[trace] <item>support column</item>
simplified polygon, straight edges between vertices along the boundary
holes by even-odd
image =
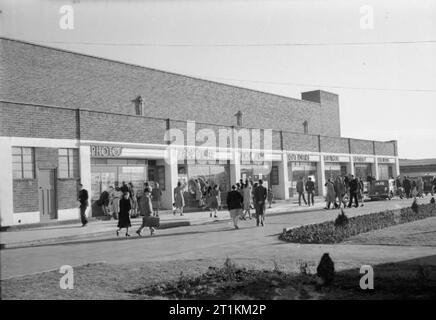
[[[279,166],[279,188],[278,197],[281,199],[285,199],[285,200],[289,199],[289,189],[288,168],[288,161],[287,154],[285,151],[282,155],[282,160]]]
[[[80,178],[80,183],[84,186],[82,187],[88,191],[89,198],[91,198],[92,192],[91,169],[91,151],[90,146],[80,146],[79,148]],[[91,200],[89,200],[90,205],[87,209],[86,214],[88,217],[92,216]]]
[[[321,153],[320,157],[320,161],[317,167],[318,183],[318,195],[321,196],[326,196],[326,191],[324,186],[326,182],[325,175],[325,166],[324,157]]]
[[[13,185],[12,162],[12,149],[11,145],[10,138],[6,137],[1,137],[0,140],[0,196],[0,226],[8,226],[13,225]]]
[[[400,172],[400,166],[399,159],[397,156],[395,159],[394,174],[394,178],[398,177],[401,173]]]
[[[233,148],[231,152],[230,169],[230,185],[236,184],[240,180],[241,176],[241,165],[240,156],[241,158],[240,152],[237,151]]]
[[[355,176],[355,169],[353,156],[350,155],[350,160],[348,169],[350,170],[348,172],[354,176]]]
[[[165,209],[172,209],[174,201],[174,189],[177,185],[178,181],[178,165],[177,150],[174,148],[168,148],[165,153],[165,192],[163,192],[163,196],[162,207]]]
[[[374,161],[375,177],[377,181],[379,178],[379,168],[378,161],[377,157],[373,158],[375,159]]]

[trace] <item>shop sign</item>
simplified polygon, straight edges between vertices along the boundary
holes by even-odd
[[[241,162],[247,164],[251,163],[256,164],[263,164],[263,163],[265,160],[265,153],[263,152],[241,152]]]
[[[318,162],[319,160],[319,156],[315,155],[306,154],[302,153],[287,153],[287,157],[288,161],[293,162]]]
[[[345,156],[329,155],[324,155],[324,161],[327,162],[348,162],[350,161],[349,157]]]
[[[91,157],[118,157],[120,156],[122,151],[122,147],[116,146],[108,146],[96,145],[92,145],[91,147],[90,145],[91,151]]]
[[[378,162],[381,163],[395,163],[395,159],[391,158],[390,158],[380,157],[382,158],[378,158]]]
[[[356,156],[353,157],[354,162],[365,163],[372,163],[374,162],[374,158],[370,157]]]
[[[180,150],[178,150],[178,160],[182,161],[186,160],[190,162],[201,161],[216,161],[216,157],[217,157],[216,153],[214,149],[209,149],[189,148],[184,148]]]

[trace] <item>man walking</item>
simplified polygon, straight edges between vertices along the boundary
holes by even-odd
[[[301,206],[301,199],[302,197],[304,202],[307,206],[307,202],[305,198],[304,191],[304,186],[303,177],[300,177],[299,181],[297,182],[296,189],[298,193],[299,197],[298,195],[299,206]]]
[[[310,206],[312,202],[312,206],[314,206],[314,193],[315,187],[314,183],[311,179],[311,177],[309,177],[305,187],[308,197],[308,205]]]
[[[349,184],[350,192],[350,198],[348,206],[348,208],[351,208],[353,201],[354,198],[355,202],[355,206],[357,209],[358,205],[358,197],[359,183],[357,179],[352,175],[350,180],[351,180]]]
[[[267,196],[267,190],[263,185],[263,181],[259,179],[259,183],[257,187],[255,188],[254,193],[254,198],[256,213],[256,219],[257,225],[258,227],[260,222],[263,227],[264,225],[264,215]]]
[[[79,184],[80,190],[78,196],[78,200],[80,203],[80,214],[82,225],[82,227],[86,226],[88,222],[86,215],[86,210],[89,205],[88,198],[88,191],[85,189],[84,189],[82,184]]]
[[[403,181],[403,187],[405,191],[407,199],[408,198],[410,198],[411,188],[411,183],[407,176],[406,175]]]
[[[230,215],[231,218],[233,222],[234,226],[235,229],[239,229],[238,224],[239,217],[242,215],[242,209],[243,197],[239,191],[237,189],[235,185],[232,185],[232,191],[229,192],[227,196],[227,205]]]

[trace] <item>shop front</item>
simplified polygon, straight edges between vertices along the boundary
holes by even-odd
[[[394,178],[394,174],[395,158],[379,157],[377,158],[378,166],[378,179],[381,180],[392,179]]]
[[[355,177],[361,178],[363,181],[367,181],[369,177],[373,177],[374,175],[373,170],[374,162],[374,157],[356,156],[353,157],[354,167],[354,172]]]
[[[325,180],[331,179],[335,180],[337,176],[344,176],[351,173],[350,162],[350,157],[348,156],[328,155],[324,155],[324,168]]]
[[[265,157],[263,153],[255,152],[242,152],[241,155],[240,174],[240,178],[244,181],[250,181],[256,184],[259,180],[263,180],[263,185],[266,189],[271,186],[272,161],[265,161]],[[275,173],[277,168],[274,166]],[[274,175],[274,180],[277,180]]]
[[[293,197],[298,195],[296,188],[297,182],[301,179],[303,179],[304,185],[310,176],[315,185],[315,195],[318,195],[318,168],[320,159],[318,155],[305,154],[301,153],[288,153],[287,156],[288,161],[287,165],[288,167],[289,197]]]
[[[121,187],[123,182],[132,184],[138,194],[142,194],[144,182],[159,182],[160,188],[165,191],[165,168],[163,160],[147,159],[140,159],[126,156],[123,152],[123,147],[115,146],[90,146],[91,150],[91,189],[90,196],[91,204],[94,204],[100,197],[101,193],[111,187]],[[93,207],[93,215],[98,215],[98,208],[96,213]]]

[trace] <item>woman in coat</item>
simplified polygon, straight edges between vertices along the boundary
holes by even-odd
[[[183,196],[184,185],[183,187],[180,181],[179,181],[176,188],[174,190],[174,197],[175,201],[174,206],[176,209],[173,213],[175,215],[177,210],[179,210],[181,216],[183,216],[183,209],[185,205],[184,194]]]
[[[120,201],[123,196],[123,193],[121,192],[119,187],[115,187],[115,189],[112,194],[112,198],[113,214],[114,219],[118,219],[120,208]]]
[[[146,226],[146,221],[147,217],[150,217],[153,213],[153,208],[151,195],[150,190],[149,188],[145,188],[143,196],[140,199],[141,204],[141,208],[140,215],[144,217],[143,218],[142,224],[138,230],[135,232],[140,236],[142,236],[142,231]],[[149,229],[152,236],[155,232],[155,228],[150,226]]]
[[[243,195],[242,193],[243,199],[243,208],[244,212],[242,218],[244,221],[245,219],[245,215],[248,214],[248,218],[251,220],[252,219],[251,214],[251,209],[252,201],[251,203],[252,197],[252,192],[249,184],[248,182],[244,184],[243,189]]]
[[[325,185],[327,188],[326,203],[326,207],[323,209],[330,209],[330,204],[334,204],[335,202],[335,192],[334,185],[331,180],[330,178],[329,178]]]
[[[118,229],[116,232],[117,236],[119,236],[119,232],[120,232],[122,228],[126,228],[126,237],[129,237],[130,235],[128,232],[129,227],[131,227],[130,216],[131,204],[129,192],[125,192],[127,193],[124,193],[123,199],[120,200],[120,208],[118,224]]]
[[[219,205],[219,192],[218,187],[216,184],[213,188],[209,187],[208,204],[209,209],[210,207],[210,217],[212,217],[212,213],[214,213],[214,217],[217,218],[217,213]]]

